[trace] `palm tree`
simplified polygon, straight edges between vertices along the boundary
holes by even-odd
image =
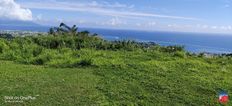
[[[79,29],[75,26],[77,25],[72,25],[74,26],[70,27],[63,23],[61,23],[59,27],[59,29],[60,27],[63,32],[67,32],[73,35],[76,35],[77,33],[77,29]]]
[[[76,35],[78,33],[77,29],[78,31],[78,27],[75,25],[73,25],[73,26],[70,31],[71,31],[72,34]]]
[[[61,28],[64,27],[62,28],[68,31],[72,30],[71,29],[71,28],[62,22],[62,24],[61,22],[59,27]]]
[[[65,34],[74,35],[72,36],[77,35],[78,31],[77,32],[78,29],[76,25],[74,25],[71,27],[70,27],[67,25],[63,23],[60,23],[59,27],[56,27],[50,28],[48,33],[55,36],[61,34]]]
[[[54,27],[49,29],[48,33],[55,36],[58,35],[63,34],[67,34],[75,36],[78,34],[78,27],[75,25],[74,25],[71,27],[70,27],[62,22],[63,23],[59,23],[61,24],[57,27]]]

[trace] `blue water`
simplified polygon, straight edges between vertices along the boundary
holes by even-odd
[[[115,30],[95,29],[89,29],[90,32],[94,32],[100,34],[103,38],[111,40],[116,40],[127,39],[139,41],[150,41],[155,42],[161,45],[167,46],[168,45],[182,45],[186,48],[185,49],[191,52],[201,52],[220,53],[232,53],[232,33],[231,35],[221,34],[216,34],[196,33],[191,33],[171,32],[151,32],[143,31],[123,30]]]
[[[87,30],[92,33],[96,33],[98,34],[105,39],[110,40],[119,40],[126,39],[140,41],[150,41],[155,42],[161,45],[167,46],[168,45],[183,45],[187,51],[198,53],[196,52],[224,53],[232,53],[232,33],[231,35],[215,34],[195,33],[191,33],[171,32],[152,32],[144,31],[124,30],[115,30],[103,29],[85,28],[81,28],[78,30]],[[14,27],[14,28],[10,30],[25,30],[36,31],[47,32],[49,28],[50,27],[32,27],[26,28]],[[3,28],[0,27],[0,29],[6,30],[10,28],[5,27]]]

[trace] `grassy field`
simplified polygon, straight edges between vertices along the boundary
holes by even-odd
[[[186,52],[181,46],[172,46],[164,47],[150,43],[140,43],[132,41],[106,41],[94,35],[93,36],[86,32],[71,33],[57,32],[54,35],[42,36],[19,37],[7,39],[0,38],[0,105],[6,105],[13,106],[17,105],[36,106],[53,106],[59,105],[63,106],[82,105],[154,105],[167,106],[165,105],[175,106],[185,105],[200,106],[212,106],[219,105],[218,98],[220,90],[227,91],[231,96],[232,92],[232,58],[229,56],[205,56],[202,54],[193,54]],[[14,102],[19,97],[24,97],[23,103],[9,103],[7,97],[17,97],[12,99]],[[30,96],[34,98],[25,99]],[[231,102],[227,105],[232,105]]]
[[[222,62],[230,62],[225,60],[211,59],[209,64],[207,59],[193,58],[178,58],[170,56],[164,56],[164,54],[157,54],[129,52],[125,55],[119,52],[99,51],[98,55],[108,54],[107,57],[101,56],[94,58],[97,64],[99,60],[106,60],[105,64],[101,63],[101,67],[91,66],[87,67],[67,68],[59,68],[47,66],[23,65],[16,62],[5,61],[1,61],[0,68],[1,84],[0,82],[1,102],[2,105],[13,105],[17,104],[32,105],[92,105],[173,105],[219,105],[218,101],[218,94],[220,90],[227,90],[231,95],[232,76],[232,65],[228,63],[219,63]],[[4,103],[4,96],[33,96],[37,98],[34,100],[29,100],[22,103]]]

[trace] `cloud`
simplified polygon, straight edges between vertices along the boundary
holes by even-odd
[[[134,26],[143,28],[148,29],[152,28],[150,29],[152,29],[159,26],[157,23],[158,22],[152,21],[148,21],[146,22],[138,22],[133,24]]]
[[[167,27],[164,28],[168,31],[172,31],[187,32],[198,32],[213,33],[230,33],[231,35],[232,31],[232,26],[230,25],[223,25],[225,26],[216,25],[200,24],[192,25],[194,24],[180,24],[177,23],[173,24],[166,24]]]
[[[231,25],[225,26],[217,26],[215,25],[208,28],[213,29],[215,29],[223,31],[227,30],[228,31],[232,31],[232,26]]]
[[[168,24],[168,27],[178,27],[178,25],[176,24]]]
[[[87,5],[94,7],[105,8],[134,8],[134,5],[129,5],[123,4],[116,2],[115,3],[103,2],[100,3],[96,1],[92,1],[92,2],[88,4],[84,4]]]
[[[125,25],[128,23],[122,20],[117,17],[115,17],[107,21],[100,23],[96,23],[98,24],[103,25],[114,26],[118,26]]]
[[[232,30],[232,26],[228,26],[228,30]]]
[[[0,0],[0,18],[5,19],[20,20],[26,21],[31,20],[32,20],[32,12],[28,9],[23,8],[13,0]]]
[[[141,27],[143,25],[140,23],[136,23],[136,25],[137,27]]]
[[[68,2],[49,1],[41,3],[37,2],[26,2],[22,3],[23,6],[28,8],[41,9],[55,10],[72,11],[83,12],[87,12],[99,15],[104,15],[118,17],[122,17],[133,18],[137,17],[146,18],[165,18],[170,19],[189,20],[198,20],[200,19],[189,17],[178,16],[166,15],[158,14],[141,12],[135,11],[128,11],[132,8],[134,8],[134,5],[128,5],[117,3],[111,4],[107,2],[100,3],[95,1],[89,3],[77,2],[72,3]]]
[[[217,26],[211,26],[211,29],[217,29],[219,27]]]
[[[157,24],[156,22],[151,22],[147,25],[152,26],[153,26]]]

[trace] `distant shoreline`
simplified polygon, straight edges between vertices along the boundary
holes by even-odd
[[[232,39],[232,36],[218,36],[207,34],[206,35],[193,33],[184,33],[164,32],[149,32],[126,30],[119,30],[103,29],[99,29],[89,28],[91,29],[83,28],[79,28],[79,32],[80,31],[88,30],[91,33],[96,33],[100,35],[103,38],[107,40],[134,40],[140,42],[154,42],[158,44],[163,46],[174,45],[181,45],[185,46],[185,50],[192,53],[200,53],[205,52],[215,54],[213,53],[220,54],[228,54],[232,53],[232,47],[228,46],[231,45],[229,39]],[[43,27],[39,30],[41,31],[36,31],[38,27],[35,27],[36,30],[32,31],[16,30],[6,30],[9,31],[15,31],[19,32],[23,31],[24,32],[41,33],[47,33],[47,31],[44,31],[49,29],[49,27]],[[186,35],[190,36],[189,39]],[[209,41],[208,39],[209,35],[210,37]]]

